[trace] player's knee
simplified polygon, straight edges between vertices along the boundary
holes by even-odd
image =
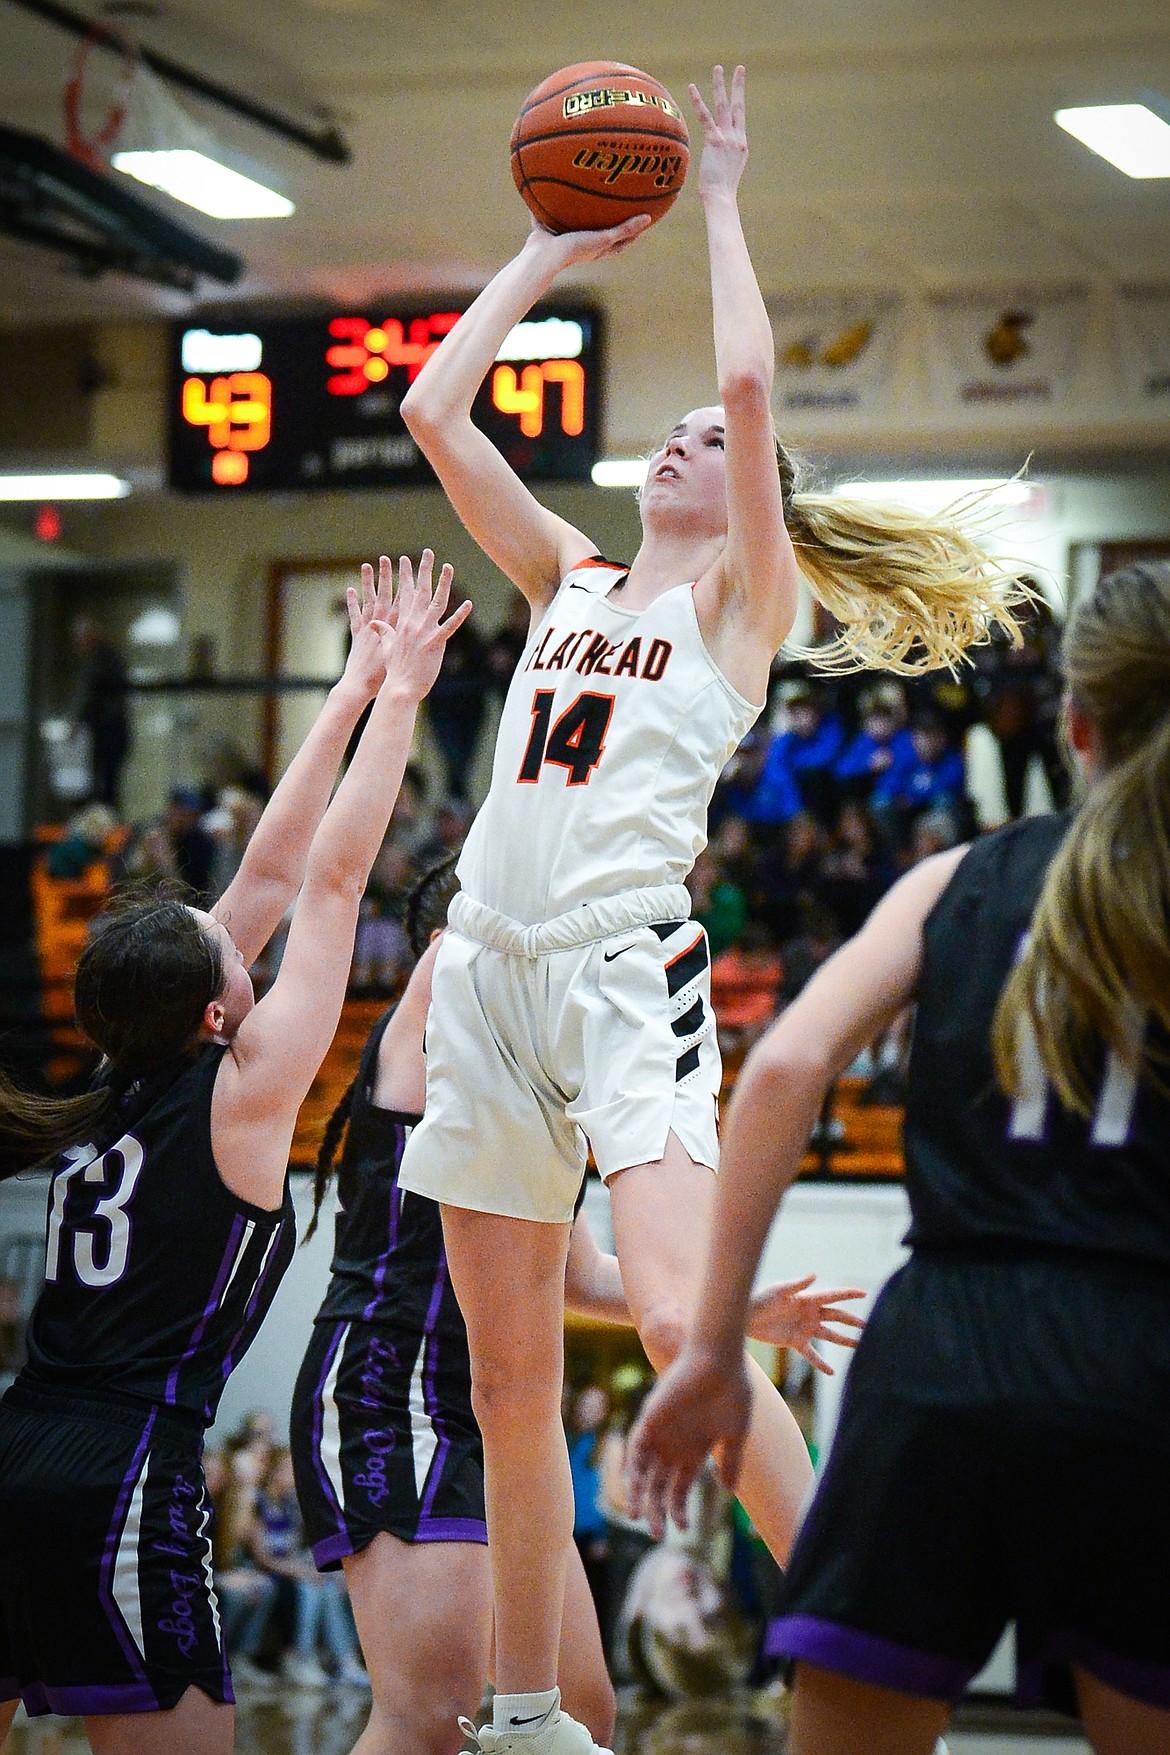
[[[654,1300],[635,1313],[638,1333],[647,1356],[656,1371],[661,1371],[672,1362],[681,1350],[687,1330],[687,1317],[682,1305],[674,1298],[664,1296]]]
[[[493,1435],[519,1425],[530,1425],[537,1412],[545,1406],[559,1417],[559,1386],[551,1380],[545,1384],[545,1374],[536,1369],[530,1373],[512,1361],[487,1356],[473,1361],[471,1397],[474,1414],[482,1432]]]

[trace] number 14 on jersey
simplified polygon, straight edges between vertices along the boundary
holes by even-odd
[[[601,758],[614,706],[613,695],[583,692],[553,721],[551,716],[556,693],[551,690],[537,690],[533,698],[531,732],[517,779],[520,784],[534,784],[539,780],[542,768],[548,764],[566,769],[566,785],[587,785]]]

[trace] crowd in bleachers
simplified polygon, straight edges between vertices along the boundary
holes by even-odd
[[[734,1058],[863,919],[898,875],[921,858],[956,844],[984,825],[973,801],[966,753],[974,725],[994,740],[1007,816],[1022,814],[1030,768],[1038,770],[1054,805],[1067,801],[1067,780],[1059,745],[1060,683],[1055,661],[1058,630],[1043,604],[1032,615],[1023,646],[990,645],[957,677],[943,671],[905,680],[868,674],[828,679],[806,664],[777,661],[767,707],[724,771],[712,802],[709,843],[689,879],[696,915],[708,929],[713,955],[713,995],[725,1050]],[[400,920],[401,900],[417,873],[459,846],[473,815],[466,782],[485,734],[488,697],[504,688],[522,648],[524,628],[511,620],[489,640],[462,628],[426,709],[438,762],[409,768],[391,828],[368,885],[355,947],[352,990],[373,997],[399,989],[411,960]],[[238,763],[238,770],[172,792],[159,814],[143,822],[124,823],[111,805],[90,799],[48,843],[38,881],[42,963],[55,970],[58,959],[43,927],[67,892],[79,927],[111,885],[125,878],[178,878],[207,902],[230,882],[265,800],[264,777]],[[279,936],[258,981],[272,977],[279,958]]]
[[[362,1661],[342,1571],[318,1572],[305,1542],[288,1449],[274,1443],[271,1417],[258,1411],[248,1416],[219,1450],[206,1450],[203,1460],[213,1514],[212,1532],[215,1581],[225,1639],[235,1679],[261,1688],[277,1683],[315,1691],[334,1684],[369,1689],[369,1679]]]

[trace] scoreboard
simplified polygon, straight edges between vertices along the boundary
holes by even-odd
[[[254,491],[371,488],[434,482],[433,474],[405,426],[399,407],[408,387],[465,309],[465,301],[440,306],[401,305],[360,313],[341,311],[313,317],[270,317],[172,327],[169,426],[169,484],[178,491],[218,495]],[[521,477],[533,481],[588,479],[599,445],[600,312],[590,306],[539,306],[509,333],[476,399],[472,417]]]

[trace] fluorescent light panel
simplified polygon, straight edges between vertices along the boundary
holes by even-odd
[[[648,460],[644,458],[617,458],[600,460],[592,466],[591,477],[595,485],[606,488],[639,488],[644,484],[648,467]]]
[[[1034,484],[1021,480],[985,479],[917,479],[896,481],[858,481],[839,484],[833,491],[838,497],[896,503],[917,511],[934,512],[975,495],[986,494],[992,497],[997,508],[1028,503],[1035,491]]]
[[[1133,103],[1060,109],[1053,116],[1058,125],[1131,178],[1145,179],[1170,177],[1170,125],[1146,105]]]
[[[288,217],[296,211],[293,202],[249,178],[193,149],[123,151],[113,155],[113,167],[217,219]]]
[[[0,501],[44,501],[108,499],[125,497],[132,490],[129,483],[109,473],[59,473],[55,474],[0,474]]]

